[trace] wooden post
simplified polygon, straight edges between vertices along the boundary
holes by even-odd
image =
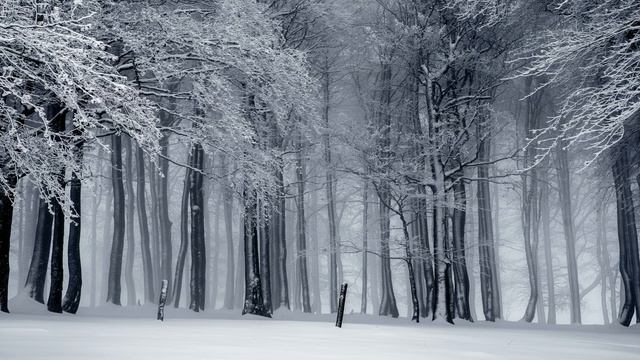
[[[346,283],[345,283],[341,285],[340,294],[338,302],[338,311],[337,315],[336,326],[341,328],[342,326],[343,319],[344,315],[345,304],[347,289],[348,284]]]
[[[162,283],[160,295],[158,306],[157,319],[163,321],[164,319],[164,309],[167,297],[167,294],[168,280],[162,280]]]

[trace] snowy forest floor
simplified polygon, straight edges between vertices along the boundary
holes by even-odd
[[[116,360],[125,359],[183,360],[202,359],[257,359],[261,360],[310,359],[404,359],[454,360],[461,359],[519,359],[606,360],[640,359],[640,326],[625,328],[617,326],[549,326],[503,322],[492,324],[484,322],[461,323],[454,326],[426,321],[417,325],[410,323],[406,318],[391,319],[345,313],[344,328],[334,328],[334,317],[329,315],[311,315],[278,311],[271,320],[249,316],[241,317],[237,311],[216,311],[197,314],[181,309],[167,308],[165,322],[156,321],[154,307],[101,307],[94,309],[81,308],[78,315],[58,315],[28,306],[22,309],[18,306],[12,314],[0,314],[0,360],[45,359],[49,360],[104,359]]]

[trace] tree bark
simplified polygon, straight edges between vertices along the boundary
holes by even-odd
[[[297,248],[298,254],[296,259],[298,266],[298,277],[300,280],[303,313],[311,313],[308,273],[307,266],[306,232],[304,199],[305,187],[305,180],[306,170],[302,154],[303,150],[300,143],[298,147],[296,166],[297,196],[296,200],[297,204]]]
[[[229,309],[233,309],[234,293],[234,271],[235,267],[234,258],[234,249],[232,227],[232,222],[233,202],[232,191],[230,187],[228,175],[229,169],[226,157],[223,153],[221,156],[221,167],[223,183],[221,188],[224,207],[224,212],[225,234],[227,242],[226,250],[227,248],[226,263],[227,267],[226,274],[225,291],[224,308]]]
[[[181,296],[183,275],[187,253],[189,245],[189,193],[191,168],[187,168],[185,171],[185,176],[183,184],[182,200],[181,205],[181,219],[180,228],[181,240],[177,256],[173,286],[173,304],[175,308],[179,307]],[[191,166],[193,162],[192,154],[189,154],[187,163]]]
[[[121,305],[121,286],[122,264],[124,249],[125,223],[125,201],[122,168],[122,144],[121,135],[112,135],[112,153],[111,151],[113,199],[114,205],[113,220],[113,237],[109,267],[108,283],[107,302],[117,305]]]
[[[63,300],[63,311],[74,314],[77,312],[81,300],[82,274],[80,247],[82,218],[81,204],[82,196],[82,183],[75,171],[69,184],[70,192],[70,198],[76,217],[72,219],[69,225],[68,246],[68,259],[69,277],[67,290]],[[77,161],[81,162],[83,154],[81,145],[76,148]]]
[[[133,189],[133,157],[131,139],[126,135],[123,140],[126,153],[125,153],[126,203],[126,239],[127,247],[125,269],[125,282],[127,290],[127,306],[135,306],[137,299],[133,274],[133,268],[135,256],[134,220],[135,202],[135,197]]]
[[[628,151],[624,143],[618,147],[618,153],[612,167],[616,195],[619,248],[619,263],[622,285],[620,292],[624,298],[621,302],[621,306],[618,317],[618,322],[624,326],[629,325],[636,311],[636,321],[640,316],[638,299],[640,299],[640,261],[638,251],[638,244],[637,231],[632,193],[630,183],[630,168]]]
[[[362,265],[361,269],[362,277],[361,304],[361,314],[367,314],[367,299],[368,277],[368,220],[369,215],[368,212],[369,206],[368,202],[369,182],[366,178],[363,182],[363,202],[362,241]]]
[[[29,269],[25,286],[25,290],[28,295],[36,301],[44,304],[44,289],[51,246],[51,241],[53,217],[49,211],[47,201],[40,197],[34,244],[34,249]]]
[[[542,180],[540,187],[540,198],[541,218],[543,234],[545,261],[546,270],[547,294],[548,307],[547,322],[549,324],[556,324],[556,308],[555,285],[553,266],[553,257],[551,245],[550,225],[551,223],[550,217],[549,194],[549,187],[546,169],[541,175]]]
[[[466,204],[467,202],[465,185],[463,180],[459,180],[454,183],[453,189],[455,206],[453,210],[452,227],[453,253],[453,267],[456,291],[456,307],[459,317],[465,320],[473,321],[470,311],[469,296],[469,277],[467,272],[467,268],[465,250],[465,240]]]
[[[245,271],[245,299],[242,314],[250,314],[268,317],[271,317],[268,311],[265,307],[263,301],[258,248],[257,213],[257,196],[255,190],[250,189],[246,184],[243,195],[244,203],[244,249]]]
[[[569,166],[567,151],[563,142],[556,148],[556,164],[558,179],[558,184],[561,209],[563,221],[563,226],[565,237],[568,274],[570,294],[570,319],[572,324],[581,324],[580,293],[575,246],[576,240],[571,202]]]
[[[204,159],[204,150],[200,144],[194,144],[192,151],[192,167],[198,170],[190,171],[190,201],[191,223],[191,257],[192,261],[190,290],[191,288],[191,298],[190,309],[197,312],[205,309],[205,301],[206,293],[205,289],[206,275],[206,257],[205,244],[204,221],[203,208],[204,210],[203,183]]]
[[[9,280],[10,270],[10,248],[11,232],[13,213],[13,194],[9,191],[1,191],[0,194],[0,311],[7,313],[9,312],[8,305]],[[6,180],[10,187],[15,188],[17,181],[17,177],[14,175],[10,175]]]
[[[137,190],[136,198],[138,218],[140,234],[140,242],[143,267],[144,285],[145,303],[155,303],[154,279],[153,272],[148,224],[148,220],[146,208],[146,196],[145,189],[146,185],[144,153],[141,147],[137,146],[136,149]]]

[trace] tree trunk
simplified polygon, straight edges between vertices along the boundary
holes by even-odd
[[[270,253],[271,230],[270,230],[272,219],[268,219],[265,215],[264,206],[260,200],[259,211],[259,237],[260,257],[261,275],[264,306],[270,314],[273,312],[271,288],[271,276]],[[272,206],[269,201],[268,201],[268,207]]]
[[[63,212],[60,202],[54,199],[53,202],[53,233],[52,242],[51,261],[50,278],[51,276],[49,295],[47,303],[47,309],[52,312],[58,313],[62,313],[62,295],[64,279],[64,272],[63,268],[64,256],[64,231],[65,221]],[[62,185],[64,181],[63,173],[59,174],[59,180]]]
[[[619,243],[619,254],[620,258],[619,265],[622,284],[620,292],[624,298],[621,302],[621,307],[618,318],[619,323],[625,326],[629,326],[635,311],[637,321],[640,316],[638,299],[640,299],[640,261],[638,251],[638,242],[633,200],[630,182],[630,172],[629,155],[624,144],[618,147],[618,152],[612,169],[616,194],[618,235]]]
[[[81,189],[82,183],[75,171],[69,184],[70,190],[70,199],[74,210],[77,217],[73,218],[69,225],[68,246],[68,259],[69,277],[67,290],[63,302],[63,311],[74,314],[77,312],[81,300],[82,274],[80,249],[81,227],[82,221],[81,202],[82,198]],[[76,148],[77,161],[81,162],[83,154],[81,145]]]
[[[225,290],[224,308],[229,309],[233,309],[234,293],[235,292],[234,285],[234,251],[232,227],[233,199],[232,194],[232,190],[230,187],[228,175],[229,169],[226,157],[223,153],[221,156],[221,167],[223,183],[221,187],[224,209],[225,234],[227,241],[227,247],[226,264],[227,264]]]
[[[361,314],[367,314],[367,299],[368,277],[368,219],[368,212],[369,206],[368,201],[369,183],[366,178],[363,182],[363,210],[362,235],[363,233],[362,242],[362,265],[361,269],[362,277],[361,304]]]
[[[453,189],[455,206],[453,210],[452,229],[453,251],[453,267],[456,291],[456,307],[459,317],[465,320],[473,321],[470,314],[469,293],[469,278],[467,270],[465,251],[465,241],[466,203],[466,190],[463,180],[459,180],[454,183]]]
[[[381,184],[379,193],[380,201],[379,207],[380,219],[380,231],[381,235],[380,239],[381,285],[381,298],[380,302],[379,315],[386,316],[391,316],[395,318],[399,316],[397,308],[396,301],[393,289],[392,277],[390,259],[390,250],[389,246],[390,238],[390,215],[388,206],[390,198],[388,184]]]
[[[181,205],[181,219],[180,228],[181,240],[177,256],[173,286],[173,304],[175,308],[178,308],[180,303],[182,287],[182,283],[186,257],[189,245],[189,190],[191,169],[187,168],[185,171],[185,176],[183,184],[182,200]],[[192,154],[190,154],[187,162],[190,167],[193,163]]]
[[[306,232],[304,196],[305,190],[305,180],[306,170],[302,155],[303,150],[300,143],[298,147],[296,169],[297,193],[296,204],[297,202],[297,248],[298,254],[296,260],[297,260],[298,276],[300,283],[302,294],[302,304],[303,312],[307,313],[311,313],[307,264]]]
[[[127,247],[125,269],[125,282],[127,290],[127,306],[135,306],[137,299],[133,274],[133,268],[135,256],[134,220],[135,202],[135,197],[133,189],[133,157],[131,139],[126,135],[123,140],[126,152],[125,156],[126,198],[126,239]]]
[[[245,299],[242,314],[249,314],[270,317],[268,310],[264,307],[261,280],[258,248],[257,213],[257,196],[255,190],[250,189],[246,184],[243,195],[244,203],[244,249],[245,271]]]
[[[148,225],[148,221],[146,209],[145,179],[145,165],[143,149],[138,146],[136,148],[137,190],[136,196],[137,204],[138,219],[140,231],[140,237],[141,251],[143,267],[144,285],[145,303],[155,303],[154,281],[152,260],[151,256],[150,241]]]
[[[324,149],[324,155],[326,167],[326,192],[329,229],[329,278],[330,312],[334,314],[337,310],[338,290],[338,262],[337,225],[334,188],[335,183],[332,165],[332,159],[330,137],[328,133],[329,125],[330,85],[330,76],[327,63],[326,65],[327,69],[323,72],[322,79],[323,109],[322,115],[323,117],[323,122],[327,132],[323,135]]]
[[[570,302],[571,324],[581,324],[580,293],[575,245],[576,241],[571,202],[569,166],[567,151],[562,142],[556,149],[556,162],[560,202],[561,207],[566,245],[566,251],[568,274],[570,293]]]
[[[546,272],[548,311],[548,315],[547,324],[556,324],[556,311],[555,288],[555,284],[553,266],[553,257],[551,245],[550,225],[551,223],[550,217],[549,194],[549,187],[547,173],[545,170],[541,175],[542,180],[540,187],[540,202],[541,218],[543,233]]]
[[[112,135],[112,153],[111,151],[113,199],[114,205],[113,220],[114,218],[113,231],[113,237],[109,267],[108,283],[107,302],[117,305],[121,305],[121,286],[122,264],[124,248],[125,225],[125,201],[122,168],[122,146],[121,135]]]
[[[494,240],[491,201],[490,185],[488,180],[489,176],[489,169],[487,165],[482,165],[478,167],[478,188],[477,192],[478,212],[478,253],[483,311],[486,321],[493,321],[500,317],[500,298],[497,271],[497,264],[495,252],[496,245]],[[487,162],[490,158],[490,139],[486,138],[480,143],[478,151],[479,161]],[[483,128],[480,128],[480,136],[485,132]]]
[[[206,293],[205,289],[206,275],[206,257],[203,208],[204,210],[203,183],[204,159],[204,150],[200,144],[194,144],[192,151],[192,167],[198,170],[190,171],[190,201],[191,223],[191,257],[192,261],[191,274],[191,298],[190,309],[197,312],[205,309],[205,299]]]
[[[159,233],[160,232],[159,217],[159,210],[158,191],[159,187],[157,179],[158,175],[156,170],[150,159],[147,163],[149,167],[149,183],[151,203],[151,239],[150,243],[151,247],[152,259],[154,292],[159,293],[162,282],[161,269],[161,241]]]
[[[10,248],[11,232],[13,213],[13,194],[9,191],[1,191],[0,194],[0,311],[7,313],[9,312],[8,305],[9,280],[10,270]],[[16,175],[10,175],[6,180],[10,187],[15,188],[17,181]]]
[[[53,217],[48,208],[47,201],[40,197],[34,244],[34,249],[29,269],[25,286],[25,290],[29,296],[38,302],[44,304],[44,288],[51,247],[51,241]]]
[[[160,268],[159,266],[161,280],[168,280],[168,289],[172,288],[171,278],[172,268],[172,249],[171,230],[172,224],[169,215],[169,205],[168,182],[169,171],[168,152],[168,135],[164,135],[160,140],[161,155],[158,160],[162,174],[159,181],[158,196],[158,200],[160,251]],[[172,300],[170,292],[166,301],[170,303]]]

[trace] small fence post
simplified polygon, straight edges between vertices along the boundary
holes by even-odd
[[[336,323],[336,327],[337,327],[341,328],[343,320],[345,307],[345,303],[347,291],[347,287],[348,285],[349,284],[345,283],[341,285],[340,294],[339,298],[338,311]]]
[[[162,280],[162,283],[160,295],[158,306],[157,319],[163,321],[164,319],[164,309],[166,301],[167,295],[168,280]]]

